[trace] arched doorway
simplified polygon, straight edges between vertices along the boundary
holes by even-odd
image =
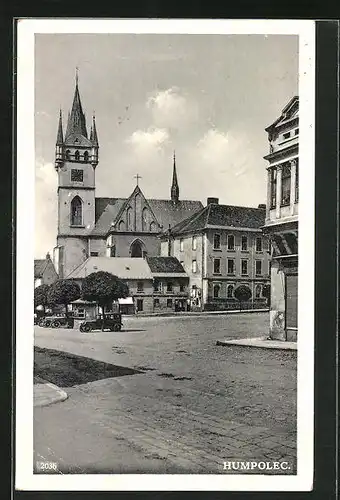
[[[140,240],[136,239],[131,245],[130,250],[130,256],[133,257],[141,258],[146,257],[147,253],[144,243]]]

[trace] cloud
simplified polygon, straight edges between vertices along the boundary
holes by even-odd
[[[193,101],[187,96],[183,95],[178,87],[172,87],[166,90],[160,91],[149,97],[146,104],[147,108],[151,110],[154,124],[159,127],[171,129],[180,129],[187,126],[197,115],[197,107]]]
[[[196,147],[192,147],[186,163],[190,172],[192,185],[199,186],[199,193],[202,200],[211,195],[220,198],[220,203],[250,206],[266,202],[258,196],[263,180],[259,174],[258,162],[253,153],[253,148],[248,138],[244,132],[235,130],[223,131],[211,127],[197,142]],[[184,187],[186,191],[190,188],[189,184]]]
[[[51,252],[56,243],[57,223],[57,175],[52,163],[46,163],[39,159],[36,162],[35,181],[35,256],[38,258],[43,258],[47,252]]]
[[[146,130],[137,130],[125,141],[132,145],[135,149],[139,151],[143,151],[146,153],[161,151],[164,146],[165,146],[169,139],[169,134],[167,130],[163,129],[150,127]]]

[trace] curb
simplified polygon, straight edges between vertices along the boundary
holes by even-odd
[[[143,314],[123,315],[124,319],[133,318],[139,318],[162,317],[189,317],[210,316],[219,315],[240,314],[261,313],[265,313],[269,312],[269,309],[254,309],[250,310],[241,310],[243,311],[236,310],[214,311],[181,312],[173,313],[154,313],[146,314],[148,313]]]
[[[34,387],[34,407],[40,407],[47,406],[51,405],[55,403],[64,401],[68,398],[68,394],[57,386],[49,382],[45,382],[40,384],[36,384]]]
[[[297,351],[297,343],[293,342],[279,341],[267,340],[267,338],[252,338],[248,339],[235,339],[217,340],[215,345],[226,346],[232,346],[247,347],[267,349]]]

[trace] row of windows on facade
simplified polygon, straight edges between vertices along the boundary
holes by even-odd
[[[236,270],[235,259],[227,259],[227,275],[236,275]],[[221,258],[214,258],[213,263],[213,274],[221,274]],[[257,277],[263,274],[262,264],[262,260],[255,260],[255,273]],[[248,259],[241,259],[241,275],[248,275]],[[192,262],[192,273],[197,273],[197,261],[195,258]],[[184,261],[180,261],[181,265],[184,265]]]
[[[221,293],[222,285],[219,283],[214,283],[213,286],[213,298],[223,298],[221,297]],[[228,299],[235,298],[234,293],[235,285],[229,284],[227,288],[226,298],[230,298]],[[260,285],[256,285],[254,290],[255,292],[255,298],[261,298],[262,294],[262,286]]]
[[[213,239],[213,250],[220,250],[222,243],[222,238],[220,233],[215,233]],[[229,234],[226,241],[227,249],[230,250],[236,250],[235,240],[235,236],[233,234]],[[249,251],[249,243],[248,236],[242,234],[241,239],[241,251]],[[257,237],[255,241],[255,246],[256,252],[263,252],[263,242],[261,237]],[[192,236],[192,250],[197,250],[197,236]],[[184,250],[184,240],[182,237],[180,240],[180,251],[183,252]]]
[[[288,163],[282,165],[281,184],[281,202],[280,206],[289,206],[291,202],[291,167]],[[277,167],[271,167],[270,172],[270,208],[272,209],[276,207],[277,199]],[[295,187],[295,203],[297,203],[299,199],[299,171],[298,160],[296,160]]]

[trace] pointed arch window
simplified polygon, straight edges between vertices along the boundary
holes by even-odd
[[[70,150],[66,150],[65,155],[66,160],[70,160]]]
[[[80,157],[80,154],[78,150],[76,150],[75,153],[75,160],[78,161],[79,161]]]
[[[130,253],[131,257],[140,258],[144,258],[148,255],[147,254],[146,248],[143,242],[137,239],[131,245],[130,249]]]
[[[149,228],[150,232],[154,232],[156,229],[156,225],[154,221],[151,221]]]
[[[82,226],[82,220],[83,216],[82,212],[83,212],[82,206],[82,202],[79,196],[75,196],[72,201],[71,204],[71,226]]]
[[[148,213],[148,209],[146,208],[144,208],[142,214],[142,231],[148,230],[147,229]]]
[[[84,161],[87,162],[88,162],[89,158],[89,154],[86,150],[84,153]]]
[[[130,206],[127,210],[127,229],[130,230],[132,229],[132,209]]]

